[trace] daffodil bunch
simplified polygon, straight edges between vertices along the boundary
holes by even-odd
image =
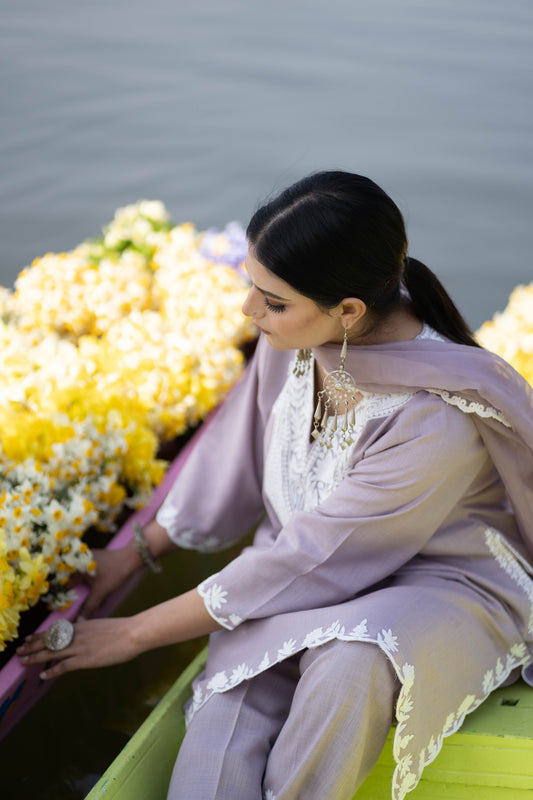
[[[91,573],[96,567],[84,534],[93,527],[112,530],[121,509],[143,505],[162,478],[167,464],[156,457],[159,445],[197,424],[221,401],[243,369],[244,359],[240,347],[256,333],[240,311],[249,283],[241,268],[246,250],[246,234],[236,222],[221,231],[198,232],[191,223],[173,226],[162,202],[144,201],[119,209],[100,238],[87,241],[68,253],[46,254],[20,273],[13,292],[0,288],[0,538],[3,546],[0,642],[13,639],[19,614],[41,596],[51,607],[64,607],[72,599],[68,584],[73,573]]]
[[[533,385],[533,283],[526,286],[517,286],[511,293],[507,307],[503,312],[496,313],[492,319],[484,323],[476,334],[477,341],[484,347],[496,353],[505,359]]]
[[[130,255],[134,253],[142,257],[148,263],[155,250],[165,239],[165,234],[172,226],[168,212],[163,203],[156,200],[143,200],[117,209],[111,222],[105,226],[101,236],[83,243],[80,247],[80,253],[98,263],[104,258],[112,258],[125,254]]]
[[[110,418],[104,430],[86,419],[82,422],[72,422],[66,415],[56,415],[52,418],[25,420],[31,429],[25,434],[33,445],[32,455],[23,461],[13,461],[3,452],[1,457],[0,498],[0,529],[6,557],[12,566],[18,563],[20,553],[25,547],[31,557],[42,556],[39,566],[46,571],[49,591],[43,599],[51,607],[65,607],[72,599],[72,592],[65,588],[74,573],[93,573],[96,567],[89,547],[83,539],[85,532],[94,527],[111,530],[120,510],[137,499],[128,496],[125,464],[129,449],[127,433]]]
[[[206,259],[196,246],[197,236],[193,226],[181,225],[169,233],[167,242],[155,252],[152,260],[154,271],[154,293],[157,297],[158,304],[162,317],[177,326],[180,333],[187,338],[196,349],[209,355],[207,348],[230,344],[236,346],[255,336],[251,321],[242,314],[241,307],[249,287],[249,282],[227,263],[219,263]]]
[[[4,650],[7,642],[13,641],[17,638],[21,612],[26,611],[37,603],[41,596],[47,592],[49,587],[47,580],[48,569],[42,554],[31,555],[27,547],[23,546],[18,549],[16,555],[9,558],[3,531],[0,528],[0,651]]]
[[[38,328],[45,332],[55,332],[76,342],[79,337],[85,334],[99,335],[105,332],[113,321],[129,314],[132,310],[149,308],[151,303],[151,274],[143,257],[134,252],[124,253],[118,260],[102,259],[97,266],[78,249],[70,253],[48,254],[34,261],[31,267],[22,271],[16,280],[12,306],[18,327],[27,330]]]

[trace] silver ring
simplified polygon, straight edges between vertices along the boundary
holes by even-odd
[[[64,649],[70,645],[74,637],[74,626],[68,619],[61,619],[52,624],[46,631],[44,637],[46,648],[52,651],[59,651]]]

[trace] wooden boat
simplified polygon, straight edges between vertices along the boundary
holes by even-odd
[[[419,785],[408,797],[414,800],[523,800],[533,797],[533,690],[521,681],[511,686],[497,690],[474,712],[467,717],[460,731],[447,738],[436,760],[425,769]],[[207,652],[206,647],[179,677],[84,800],[165,800],[173,765],[185,731],[183,705],[191,693],[191,682],[205,665]],[[391,779],[394,765],[391,745],[394,732],[392,728],[387,743],[374,769],[353,800],[381,800],[390,796]]]

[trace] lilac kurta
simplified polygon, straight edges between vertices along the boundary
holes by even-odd
[[[202,550],[223,549],[259,523],[253,545],[198,588],[211,615],[226,629],[211,636],[207,670],[195,686],[189,717],[216,692],[224,692],[303,649],[316,647],[334,639],[375,643],[389,658],[402,685],[397,707],[393,799],[400,800],[416,785],[423,767],[437,755],[444,736],[452,734],[489,693],[522,668],[525,679],[533,654],[533,529],[533,435],[531,391],[509,366],[490,353],[435,339],[428,330],[415,341],[349,349],[346,366],[365,396],[357,412],[354,444],[341,448],[338,433],[331,449],[309,444],[313,398],[313,375],[294,376],[290,367],[295,353],[276,352],[262,339],[252,363],[200,441],[157,516],[177,544]],[[313,354],[328,370],[337,368],[338,346],[323,346]]]

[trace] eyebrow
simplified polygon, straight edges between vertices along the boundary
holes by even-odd
[[[288,301],[288,299],[277,295],[271,292],[267,291],[264,290],[254,284],[255,288],[259,291],[264,295],[275,299],[284,301]]]
[[[273,293],[260,288],[252,282],[255,288],[259,291],[265,296],[271,297],[278,300],[289,302],[287,298],[284,298]],[[246,261],[244,261],[244,265],[247,272],[251,280],[247,267]]]

